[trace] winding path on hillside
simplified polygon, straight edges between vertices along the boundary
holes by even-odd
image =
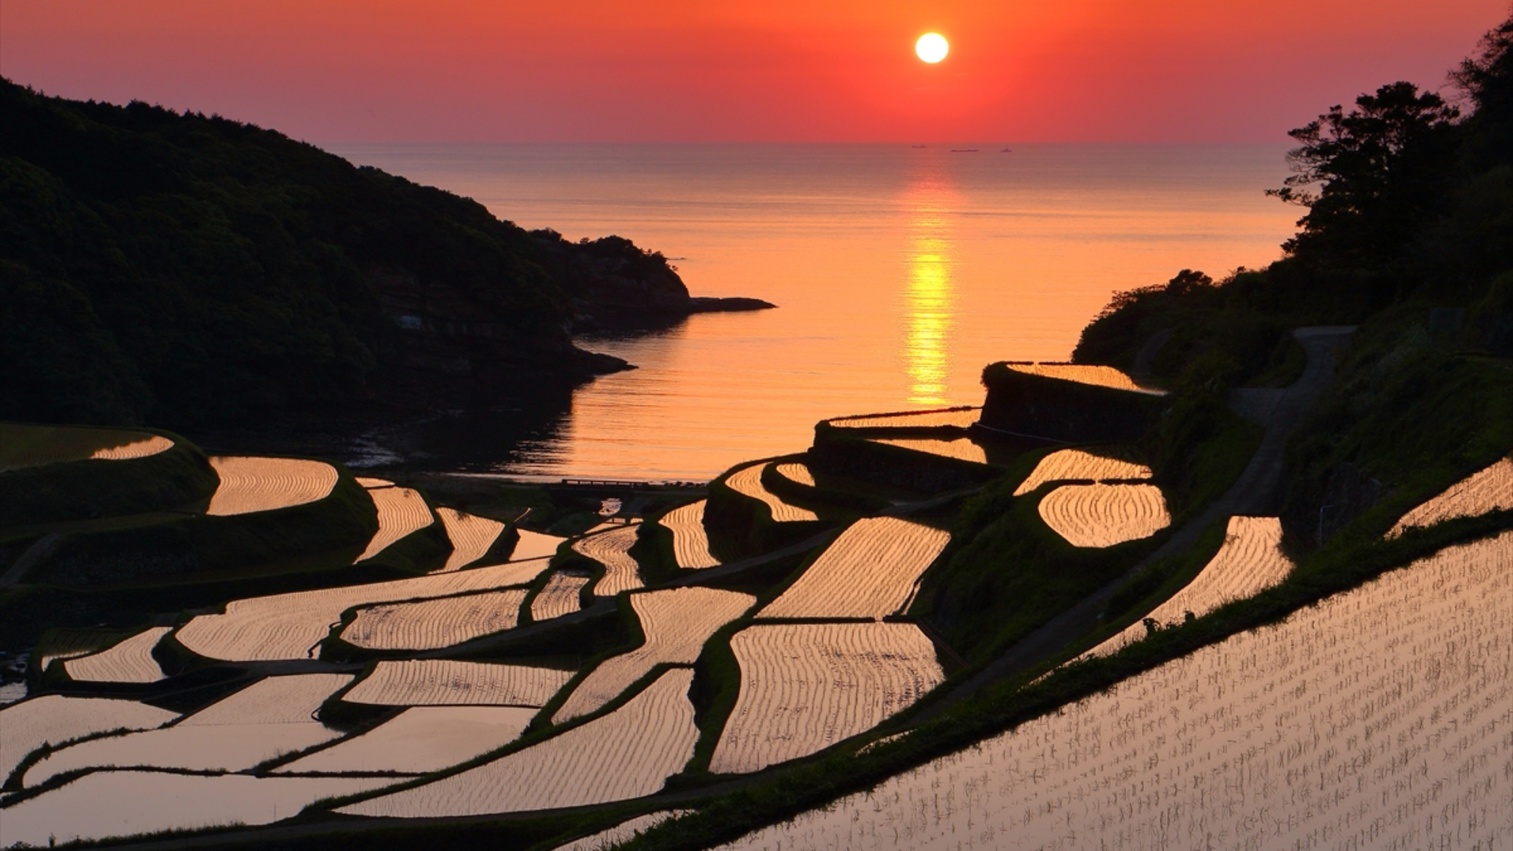
[[[997,659],[935,701],[917,717],[920,721],[934,717],[950,706],[975,695],[986,686],[1027,668],[1061,649],[1096,625],[1109,600],[1128,578],[1160,560],[1182,553],[1194,546],[1202,533],[1217,521],[1235,515],[1275,515],[1285,466],[1286,443],[1332,380],[1338,349],[1346,342],[1356,326],[1319,326],[1299,328],[1292,333],[1304,349],[1308,360],[1303,373],[1290,387],[1279,389],[1244,389],[1233,391],[1229,401],[1232,411],[1265,427],[1265,434],[1246,468],[1226,492],[1174,532],[1159,548],[1108,584],[1019,641]]]

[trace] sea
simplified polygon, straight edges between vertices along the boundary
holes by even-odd
[[[439,411],[429,418],[421,439],[384,430],[361,436],[349,464],[390,464],[546,479],[566,477],[703,482],[744,460],[801,452],[810,445],[816,421],[842,415],[982,404],[982,367],[999,360],[1061,361],[1069,358],[1083,327],[1121,290],[1163,283],[1184,268],[1218,277],[1275,261],[1300,212],[1264,195],[1288,175],[1283,144],[350,144],[327,146],[345,158],[475,199],[497,216],[528,228],[550,228],[573,240],[616,234],[669,258],[693,295],[757,297],[779,306],[762,312],[697,315],[655,334],[580,336],[579,346],[625,358],[638,369],[598,378],[575,391],[570,409],[524,427],[498,426],[476,412]]]

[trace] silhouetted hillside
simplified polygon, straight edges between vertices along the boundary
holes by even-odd
[[[187,425],[231,423],[251,412],[342,408],[355,403],[461,405],[534,390],[559,390],[625,364],[574,348],[570,335],[575,310],[625,310],[649,303],[661,314],[685,315],[699,309],[663,258],[616,237],[580,244],[527,233],[470,200],[346,161],[272,131],[213,116],[174,112],[138,102],[123,106],[51,98],[0,80],[0,357],[0,419]]]

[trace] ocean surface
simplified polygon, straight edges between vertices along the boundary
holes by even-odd
[[[1300,212],[1262,194],[1288,176],[1282,145],[980,145],[532,144],[337,144],[328,148],[351,160],[476,199],[498,216],[528,228],[551,228],[572,239],[618,234],[670,257],[693,295],[753,296],[780,306],[763,312],[700,315],[663,332],[638,337],[582,336],[580,346],[625,358],[639,369],[598,379],[575,392],[570,412],[520,432],[452,412],[438,412],[422,440],[367,435],[368,458],[428,467],[551,477],[708,480],[739,461],[801,451],[809,446],[815,421],[839,415],[982,403],[982,366],[997,360],[1065,360],[1083,327],[1120,290],[1164,282],[1182,268],[1198,269],[1218,278],[1240,267],[1259,267],[1276,259]]]

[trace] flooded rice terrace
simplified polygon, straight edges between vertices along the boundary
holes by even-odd
[[[387,829],[387,820],[500,815],[550,831],[537,847],[621,836],[708,804],[694,796],[640,800],[661,792],[766,783],[787,764],[857,754],[911,735],[969,665],[913,606],[930,571],[951,563],[956,516],[931,513],[964,495],[932,490],[905,502],[841,488],[847,479],[788,457],[739,466],[698,500],[692,494],[634,522],[610,519],[569,537],[520,533],[496,520],[429,504],[425,494],[376,479],[329,481],[329,465],[245,458],[228,465],[217,522],[275,517],[345,493],[371,501],[372,518],[336,567],[357,572],[351,553],[375,560],[425,528],[451,540],[423,575],[230,600],[130,630],[64,631],[47,640],[45,684],[63,689],[0,708],[0,822],[5,847],[300,819],[321,830]],[[1256,630],[1235,635],[961,751],[897,775],[873,790],[744,838],[730,847],[1078,847],[1089,841],[1143,848],[1196,847],[1493,845],[1513,834],[1513,630],[1513,531],[1448,548]],[[1024,533],[1081,555],[1156,535],[1169,521],[1162,490],[1130,445],[1031,449],[995,487]],[[1143,621],[1169,625],[1279,584],[1293,572],[1277,517],[1240,517],[1193,577],[1101,644],[1087,632],[1084,655],[1108,655],[1145,637]],[[1502,461],[1430,495],[1389,532],[1498,510],[1508,500]],[[960,428],[959,413],[885,416],[834,427],[857,451],[895,453],[879,435]],[[990,467],[915,449],[915,462],[983,473]],[[877,510],[836,512],[832,500],[850,496]],[[709,550],[748,548],[722,563]]]

